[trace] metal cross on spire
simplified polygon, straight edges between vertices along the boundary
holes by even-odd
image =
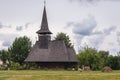
[[[44,6],[46,6],[46,0],[44,0]]]

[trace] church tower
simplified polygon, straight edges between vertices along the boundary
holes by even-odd
[[[64,41],[60,40],[53,40],[52,42],[51,37],[52,32],[49,29],[47,18],[46,10],[45,1],[44,3],[44,7],[42,19],[41,23],[40,30],[39,29],[36,33],[38,34],[38,41],[36,41],[35,45],[32,46],[34,47],[32,47],[30,52],[25,60],[25,62],[33,62],[37,64],[37,66],[38,70],[39,68],[42,69],[65,69],[70,68],[72,69],[73,67],[77,67],[77,63],[78,61],[76,57],[75,51],[73,47],[70,48],[65,45]],[[36,66],[34,66],[35,67],[36,69]]]
[[[42,19],[41,25],[41,29],[36,32],[38,35],[39,48],[47,49],[48,47],[48,45],[51,40],[51,34],[52,34],[50,30],[49,30],[47,18],[46,11],[45,1],[44,3],[44,7]]]

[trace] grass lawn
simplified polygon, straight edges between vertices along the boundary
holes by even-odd
[[[0,71],[0,80],[120,80],[120,71],[114,71],[111,73],[103,73],[99,71],[84,72],[74,71],[50,71],[34,70],[18,70],[16,71]]]

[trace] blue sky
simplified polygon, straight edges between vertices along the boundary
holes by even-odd
[[[120,49],[120,9],[119,11],[120,5],[120,1],[118,0],[46,0],[46,5],[48,21],[50,30],[53,32],[52,37],[53,39],[58,32],[62,32],[67,33],[70,37],[71,40],[74,45],[76,51],[82,47],[83,46],[87,45],[91,47],[97,48],[99,50],[107,50],[111,52],[109,53],[115,55]],[[37,36],[36,31],[40,28],[44,4],[44,0],[0,0],[0,49],[6,49],[12,44],[13,40],[17,37],[26,35],[27,36],[31,39],[33,44],[34,44],[37,39]]]

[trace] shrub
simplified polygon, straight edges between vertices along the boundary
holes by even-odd
[[[22,65],[22,69],[26,69],[24,70],[31,69],[36,69],[37,65],[36,63],[32,63],[28,62],[30,63],[25,63]]]
[[[15,70],[21,69],[20,68],[20,64],[18,63],[11,63],[10,68],[10,69]]]
[[[7,70],[7,66],[5,65],[0,65],[0,70]]]

